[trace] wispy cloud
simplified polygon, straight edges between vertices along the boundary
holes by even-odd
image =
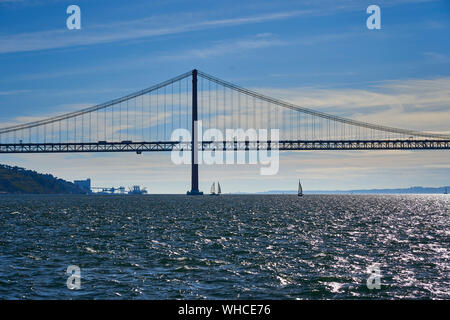
[[[304,36],[292,39],[281,39],[278,35],[271,33],[264,33],[238,38],[229,38],[212,42],[195,49],[186,49],[180,53],[175,54],[171,51],[157,53],[134,59],[104,60],[99,64],[82,67],[74,67],[69,69],[50,72],[31,73],[14,75],[0,81],[5,82],[28,80],[37,80],[68,77],[85,74],[108,72],[122,70],[128,70],[134,68],[140,68],[156,61],[195,59],[202,58],[200,59],[210,58],[266,48],[299,45],[304,46],[313,45],[325,42],[336,41],[362,35],[356,32],[344,32],[339,34],[335,33]],[[333,73],[321,73],[321,75],[332,75]],[[287,76],[278,74],[269,76]],[[346,76],[353,73],[346,72]]]
[[[422,54],[427,58],[428,58],[428,61],[434,63],[441,63],[439,64],[446,63],[450,63],[450,55],[448,54],[433,52],[426,52]]]
[[[249,37],[237,39],[228,39],[215,42],[205,47],[194,49],[190,49],[185,51],[180,54],[173,55],[169,54],[165,54],[159,57],[159,59],[165,60],[201,58],[203,59],[225,55],[236,52],[240,52],[276,46],[280,46],[292,44],[291,42],[280,40],[272,36],[272,34],[260,34],[253,37]]]
[[[91,26],[80,30],[53,30],[2,36],[0,38],[0,53],[31,51],[97,44],[152,37],[204,30],[208,29],[244,25],[291,18],[296,17],[310,13],[309,11],[293,11],[291,12],[283,12],[225,19],[219,19],[205,20],[198,22],[194,22],[192,15],[186,14],[159,16],[136,20]]]
[[[357,32],[343,32],[341,33],[328,33],[316,35],[306,36],[288,39],[280,39],[277,35],[270,33],[266,33],[258,34],[252,37],[248,37],[236,39],[226,39],[215,42],[205,47],[187,50],[177,55],[166,54],[160,57],[160,59],[182,59],[203,58],[207,58],[258,49],[271,47],[290,46],[297,46],[295,45],[306,46],[313,45],[325,42],[338,41],[357,36],[361,36],[361,34]]]
[[[384,81],[365,89],[357,89],[349,88],[333,89],[304,87],[285,89],[262,88],[256,89],[269,95],[282,98],[298,105],[359,120],[386,125],[411,129],[444,132],[449,131],[450,115],[450,78],[400,80]]]
[[[11,95],[16,95],[20,94],[29,93],[33,92],[33,90],[29,90],[24,89],[20,90],[14,90],[4,91],[0,91],[0,96]]]
[[[261,13],[238,17],[204,19],[208,12],[198,13],[180,13],[168,15],[161,15],[127,21],[123,21],[85,26],[80,30],[51,30],[5,35],[0,37],[0,53],[33,51],[82,46],[146,38],[218,28],[237,26],[289,19],[304,16],[320,16],[334,14],[340,12],[362,10],[361,4],[357,1],[350,0],[342,1],[337,5],[335,1],[324,0],[305,3],[301,6],[305,9],[281,12]],[[414,3],[426,2],[434,0],[410,0],[384,1],[380,0],[379,4],[385,7]],[[40,1],[6,0],[0,0],[0,4],[11,4],[15,3],[31,5],[39,4]],[[209,17],[218,15],[210,12]]]

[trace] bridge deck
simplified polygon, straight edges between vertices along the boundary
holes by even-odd
[[[315,141],[293,140],[283,140],[278,142],[240,141],[234,141],[216,142],[204,141],[199,144],[199,150],[242,150],[277,149],[281,151],[322,150],[429,150],[450,149],[450,140],[347,140],[329,140]],[[125,142],[59,143],[30,143],[0,144],[0,153],[71,153],[94,152],[159,152],[177,150],[191,151],[191,142],[160,141],[160,142]]]

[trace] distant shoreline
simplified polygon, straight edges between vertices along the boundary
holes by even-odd
[[[344,190],[315,190],[305,191],[304,189],[304,194],[443,194],[446,188],[450,192],[450,186],[430,187],[415,186],[407,188],[377,189],[366,189]],[[250,193],[241,192],[231,193],[234,194],[297,194],[297,190],[269,190],[269,191]]]
[[[19,196],[83,196],[88,196],[92,197],[101,196],[105,196],[109,197],[114,196],[124,196],[128,197],[139,196],[139,197],[144,196],[187,196],[186,194],[180,193],[176,194],[152,193],[140,195],[118,194],[98,194],[94,193],[88,194],[69,194],[45,193],[41,194],[35,193],[6,193],[0,192],[0,196],[12,196],[10,195]],[[376,192],[370,193],[356,192],[350,193],[352,192],[307,192],[303,195],[438,195],[445,194],[436,192],[432,193],[406,193],[394,192],[386,193]],[[250,193],[245,193],[241,192],[235,193],[223,193],[222,196],[243,195],[255,196],[274,195],[297,195],[297,193],[293,191],[294,192],[284,192],[272,193],[268,192]],[[204,196],[209,198],[207,193]]]

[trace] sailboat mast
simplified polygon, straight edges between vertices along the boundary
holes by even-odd
[[[298,195],[302,195],[303,193],[301,183],[299,179],[298,191]]]

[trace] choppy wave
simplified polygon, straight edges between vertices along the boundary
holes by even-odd
[[[449,258],[449,197],[442,195],[307,195],[301,198],[289,195],[234,195],[218,197],[156,196],[0,196],[0,298],[5,299],[168,299],[196,298],[255,299],[390,299],[407,298],[450,299]],[[69,290],[66,286],[67,277],[66,270],[70,264],[81,268],[81,290]],[[376,263],[380,264],[381,288],[369,290],[366,284],[369,275],[366,268]]]

